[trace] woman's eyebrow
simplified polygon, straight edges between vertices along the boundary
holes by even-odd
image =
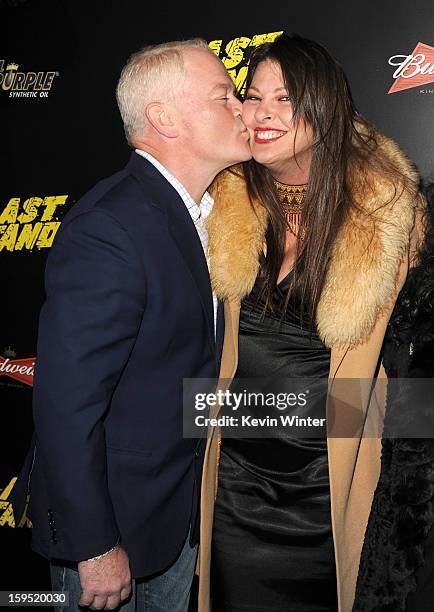
[[[282,86],[283,87],[276,88],[273,92],[273,93],[277,93],[279,91],[284,90],[282,91],[287,91],[286,88]],[[260,91],[259,89],[253,86],[251,86],[247,89],[250,90],[254,90],[258,92]]]

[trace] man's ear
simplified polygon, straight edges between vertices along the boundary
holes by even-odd
[[[164,103],[157,102],[153,103],[150,103],[146,108],[145,114],[148,121],[158,133],[168,138],[174,138],[178,136],[178,129],[176,125],[175,109],[171,106]]]

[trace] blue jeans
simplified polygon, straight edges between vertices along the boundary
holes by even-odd
[[[187,536],[182,551],[172,566],[164,573],[150,579],[133,580],[131,596],[117,609],[121,612],[188,612],[190,593],[197,556],[197,545],[191,549],[189,542],[189,536]],[[78,603],[81,593],[81,588],[78,571],[60,565],[50,564],[52,590],[69,592],[69,606],[55,606],[56,612],[82,612],[89,609],[85,607],[78,607]]]

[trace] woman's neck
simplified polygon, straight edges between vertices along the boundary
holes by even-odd
[[[282,183],[289,185],[302,185],[308,183],[311,161],[311,151],[307,151],[298,155],[297,158],[291,158],[290,160],[286,160],[281,164],[269,168],[273,178]]]

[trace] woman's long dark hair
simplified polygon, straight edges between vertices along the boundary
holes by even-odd
[[[383,176],[387,176],[397,189],[404,189],[405,178],[382,156],[377,153],[377,144],[373,127],[356,112],[344,72],[340,66],[321,45],[299,36],[282,34],[273,42],[258,46],[251,55],[246,81],[247,92],[258,65],[265,60],[271,60],[280,66],[287,91],[292,103],[294,120],[297,127],[304,121],[311,126],[313,133],[313,149],[307,191],[301,216],[301,225],[307,229],[305,241],[299,240],[294,271],[285,304],[295,288],[300,291],[302,312],[313,325],[327,270],[333,245],[351,207],[357,206],[352,197],[354,184],[350,184],[350,175],[359,182],[359,189],[370,189],[369,184],[362,187],[368,165]],[[257,289],[265,298],[265,308],[274,309],[273,295],[284,256],[286,233],[285,220],[270,171],[252,159],[243,166],[250,198],[260,199],[270,215],[266,239],[267,254],[258,281]]]

